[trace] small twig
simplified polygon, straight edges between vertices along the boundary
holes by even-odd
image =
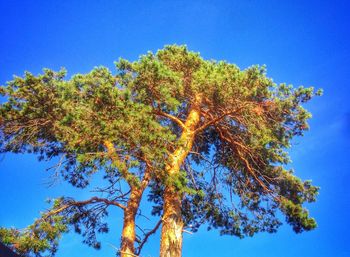
[[[193,233],[193,232],[183,229],[182,232],[187,233],[192,235]]]
[[[119,253],[121,253],[129,255],[136,257],[140,257],[138,255],[134,254],[121,251],[121,250],[112,244],[110,243],[108,243],[109,245]]]

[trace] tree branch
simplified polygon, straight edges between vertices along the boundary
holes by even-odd
[[[268,187],[257,175],[254,170],[250,165],[249,161],[244,157],[239,149],[239,148],[243,146],[241,144],[230,137],[225,136],[222,129],[220,127],[216,127],[216,128],[219,133],[220,138],[225,141],[232,145],[232,150],[236,152],[240,160],[243,161],[243,164],[248,172],[251,174],[256,181],[268,194],[272,194],[272,192]]]
[[[102,202],[106,204],[107,205],[113,205],[123,209],[127,208],[123,205],[115,201],[104,198],[94,197],[93,197],[89,199],[84,201],[73,201],[68,204],[64,205],[59,208],[52,211],[48,212],[46,216],[48,216],[56,214],[63,211],[68,208],[72,206],[82,206],[97,203]]]
[[[84,201],[74,201],[74,200],[58,208],[45,213],[44,214],[40,219],[36,220],[34,224],[36,224],[42,220],[44,220],[49,217],[53,215],[60,214],[58,213],[62,212],[70,207],[75,206],[82,206],[97,203],[104,203],[107,205],[113,205],[118,207],[124,210],[126,209],[126,206],[115,201],[104,198],[94,197]]]
[[[184,123],[178,118],[177,117],[167,113],[160,110],[156,110],[153,112],[157,115],[165,117],[173,121],[178,125],[184,130],[186,129],[186,127]]]
[[[227,116],[228,115],[234,112],[227,112],[229,113],[225,113],[218,117],[209,121],[196,129],[195,132],[196,133],[197,133],[203,130],[209,126],[216,123]]]
[[[153,229],[151,230],[147,233],[146,233],[144,238],[141,242],[138,248],[137,249],[136,254],[139,255],[144,245],[147,241],[149,237],[157,231],[160,226],[162,222],[162,220],[159,220]]]

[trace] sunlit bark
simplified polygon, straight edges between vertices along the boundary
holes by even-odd
[[[136,216],[142,197],[144,191],[148,184],[149,185],[151,168],[148,163],[145,171],[144,176],[141,183],[133,183],[132,179],[130,182],[130,177],[134,176],[129,172],[125,166],[120,160],[118,156],[112,143],[105,141],[104,143],[109,155],[111,159],[115,165],[119,165],[121,173],[125,176],[128,183],[131,188],[130,196],[126,207],[124,210],[124,214],[122,234],[121,239],[121,246],[119,252],[121,257],[126,257],[135,256],[135,242],[136,236],[135,227],[136,229],[135,220]]]
[[[126,209],[124,211],[124,221],[121,240],[121,244],[120,253],[121,257],[129,257],[134,255],[135,251],[135,249],[134,244],[136,235],[135,234],[135,219],[142,195],[143,191],[141,188],[133,188],[131,191],[130,198],[127,205]]]
[[[183,223],[181,211],[181,204],[182,194],[172,185],[168,185],[164,192],[163,220],[161,236],[160,257],[180,257],[182,248],[182,237]],[[201,97],[199,94],[195,99],[193,103],[184,126],[183,131],[179,139],[179,145],[170,157],[169,163],[166,167],[168,177],[175,177],[179,174],[181,166],[191,149],[194,141],[196,128],[200,121],[200,109]]]

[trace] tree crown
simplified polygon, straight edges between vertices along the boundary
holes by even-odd
[[[184,46],[170,45],[155,53],[148,53],[132,63],[121,58],[116,64],[117,72],[114,76],[107,68],[97,67],[87,74],[78,74],[69,79],[65,79],[65,70],[55,72],[46,68],[42,75],[35,76],[28,72],[22,77],[16,77],[0,90],[6,100],[0,107],[1,152],[37,152],[41,160],[63,156],[61,172],[64,178],[76,187],[86,187],[91,175],[98,171],[106,171],[106,177],[111,184],[120,178],[131,186],[138,186],[147,166],[152,167],[152,181],[148,199],[156,203],[152,213],[162,215],[162,192],[166,184],[173,183],[184,195],[182,210],[185,223],[195,231],[204,223],[220,230],[221,234],[227,234],[239,236],[252,235],[260,231],[275,232],[281,223],[275,211],[280,210],[296,232],[313,229],[317,224],[302,204],[315,201],[318,190],[310,181],[303,181],[284,167],[289,161],[287,150],[294,136],[300,136],[308,129],[307,120],[311,115],[301,106],[319,93],[310,88],[297,88],[284,84],[278,85],[268,78],[264,66],[253,66],[241,71],[236,65],[221,61],[205,60],[197,53],[191,52]],[[200,112],[199,123],[194,132],[194,142],[185,161],[181,166],[182,172],[173,178],[164,173],[169,157],[177,146],[187,144],[181,141],[181,133],[186,130],[186,118],[194,107]],[[56,230],[42,234],[49,245],[58,234],[67,230],[66,226],[82,222],[73,215],[81,211],[74,209],[68,209],[51,219],[48,226]],[[19,236],[16,231],[1,230],[0,238]],[[56,202],[52,210],[59,209],[67,199]],[[104,224],[100,232],[108,231]]]

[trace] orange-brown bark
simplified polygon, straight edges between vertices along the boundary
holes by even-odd
[[[182,237],[183,223],[181,211],[181,204],[182,194],[178,192],[174,186],[168,185],[165,190],[163,196],[164,202],[163,211],[160,253],[160,257],[181,257],[182,247]],[[182,134],[179,139],[179,145],[171,155],[168,165],[166,167],[166,172],[169,177],[176,176],[179,174],[181,166],[184,162],[185,159],[192,148],[195,135],[196,128],[200,121],[200,110],[201,96],[197,96],[191,108],[184,126]]]
[[[136,237],[135,230],[135,219],[142,197],[142,195],[149,182],[150,178],[150,168],[146,169],[144,177],[140,185],[136,186],[132,186],[131,189],[130,197],[128,201],[127,205],[124,211],[124,221],[121,240],[121,244],[120,253],[121,257],[126,257],[135,256],[135,247],[134,245]]]
[[[182,237],[183,223],[181,213],[181,195],[177,193],[173,187],[166,187],[164,194],[164,209],[162,226],[161,239],[160,253],[160,257],[180,257],[182,250]]]
[[[135,251],[135,245],[134,245],[136,237],[135,226],[136,228],[135,221],[136,216],[142,197],[143,193],[150,181],[150,176],[151,168],[148,163],[141,183],[133,183],[130,179],[131,175],[127,169],[124,163],[121,162],[118,156],[112,143],[106,140],[104,144],[107,150],[107,152],[114,164],[119,168],[121,173],[125,178],[131,188],[130,196],[127,205],[124,209],[124,213],[123,226],[121,240],[121,246],[119,252],[121,257],[127,257],[136,256]]]
[[[124,211],[124,221],[121,239],[121,243],[120,252],[121,257],[129,257],[134,255],[135,253],[135,249],[134,244],[136,236],[135,233],[135,219],[143,191],[135,188],[131,190],[130,200],[129,198],[129,200],[126,208]]]

